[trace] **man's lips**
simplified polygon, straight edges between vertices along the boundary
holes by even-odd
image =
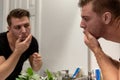
[[[24,36],[21,36],[19,37],[21,41],[23,41],[28,37]]]

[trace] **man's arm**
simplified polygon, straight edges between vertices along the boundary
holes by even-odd
[[[118,80],[118,73],[119,67],[118,69],[119,64],[116,64],[116,61],[115,61],[108,56],[101,50],[96,50],[96,52],[94,52],[94,54],[98,63],[98,64],[101,69],[103,77],[103,80]]]
[[[3,56],[0,56],[0,80],[5,80],[13,71],[20,57],[25,50],[29,47],[31,40],[32,36],[30,34],[25,40],[21,42],[21,40],[19,39],[16,41],[15,48],[13,52],[10,57],[6,60]]]
[[[42,58],[40,54],[35,52],[36,53],[34,53],[29,57],[29,61],[31,66],[34,71],[38,71],[42,66]]]
[[[119,80],[120,80],[120,61],[119,63]]]
[[[116,66],[117,69],[119,69],[120,65],[119,66],[120,62],[116,60],[111,58],[111,57],[108,56],[109,60],[110,59],[114,66]],[[107,55],[106,54],[106,56],[107,56]]]
[[[0,56],[0,79],[3,80],[4,80],[11,74],[15,67],[21,55],[22,54],[20,54],[16,51],[14,51],[10,57],[6,60],[5,59],[3,56]]]
[[[90,33],[86,31],[84,34],[85,34],[84,40],[86,44],[93,52],[95,56],[99,66],[101,69],[102,74],[103,78],[103,80],[118,80],[118,72],[119,68],[117,67],[120,65],[115,63],[119,63],[115,61],[105,54],[101,48],[99,43],[95,37],[90,34]]]

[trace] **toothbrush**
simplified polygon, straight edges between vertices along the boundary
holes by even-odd
[[[80,70],[79,66],[75,71],[72,77],[73,78],[75,78],[80,71]]]

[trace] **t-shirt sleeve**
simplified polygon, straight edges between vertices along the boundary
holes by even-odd
[[[0,56],[5,56],[3,57],[8,58],[8,56],[12,53],[10,49],[7,41],[5,40],[7,39],[0,39]]]
[[[0,56],[3,56],[4,53],[3,49],[4,51],[4,46],[0,40]]]

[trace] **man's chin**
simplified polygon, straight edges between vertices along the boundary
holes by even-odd
[[[27,38],[21,38],[21,41],[23,41]]]
[[[97,39],[101,38],[98,36],[97,36],[93,36]]]
[[[96,37],[96,39],[99,39],[101,37]]]
[[[101,38],[99,37],[101,36],[94,35],[92,32],[91,35],[92,35],[97,39]]]

